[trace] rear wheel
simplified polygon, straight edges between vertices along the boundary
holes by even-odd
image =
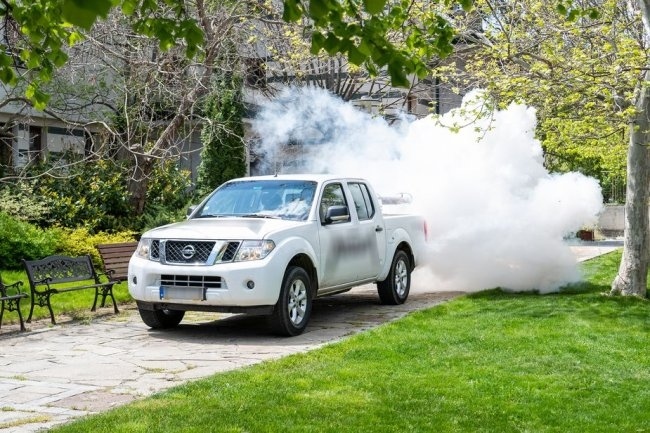
[[[403,250],[397,250],[392,262],[390,272],[385,280],[377,283],[378,292],[380,299],[383,304],[396,305],[404,303],[408,296],[410,288],[411,276],[411,269],[409,257]]]
[[[186,311],[159,309],[153,310],[139,309],[139,313],[144,323],[148,326],[154,329],[166,329],[176,327],[182,320]]]
[[[271,318],[272,329],[278,334],[286,336],[293,336],[301,334],[305,329],[310,318],[312,305],[311,292],[311,281],[306,271],[300,267],[289,267],[285,273],[279,298]]]

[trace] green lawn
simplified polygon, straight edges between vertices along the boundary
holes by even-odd
[[[627,432],[650,431],[650,321],[647,300],[614,298],[604,295],[617,268],[620,253],[614,253],[585,263],[586,282],[557,295],[508,294],[493,290],[461,298],[317,350],[196,381],[150,398],[52,430],[56,432],[377,432]]]

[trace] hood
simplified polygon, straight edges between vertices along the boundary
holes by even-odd
[[[228,239],[233,240],[244,239],[264,239],[271,233],[299,225],[304,225],[304,222],[276,219],[252,218],[208,218],[204,219],[193,219],[160,227],[148,231],[141,237],[157,239]]]

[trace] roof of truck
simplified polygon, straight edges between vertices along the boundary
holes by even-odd
[[[339,175],[335,174],[279,174],[277,175],[271,175],[255,176],[233,179],[238,181],[245,180],[272,180],[276,179],[281,180],[304,180],[315,181],[320,183],[331,180],[338,180],[342,179],[351,180],[361,180],[357,177],[352,177]]]

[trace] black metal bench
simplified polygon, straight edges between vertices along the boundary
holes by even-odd
[[[5,309],[8,311],[17,311],[20,323],[21,332],[26,330],[20,308],[20,300],[29,296],[29,295],[21,291],[22,281],[20,281],[10,284],[4,284],[0,275],[0,299],[1,303],[0,310],[0,328]]]
[[[118,283],[126,280],[128,276],[128,265],[131,257],[136,249],[138,242],[120,242],[122,243],[98,244],[97,248],[103,263],[105,273],[110,280]]]
[[[112,300],[115,314],[119,312],[112,288],[116,281],[100,282],[99,274],[95,271],[89,254],[80,257],[50,256],[40,260],[23,260],[30,284],[31,296],[31,307],[27,322],[31,322],[35,305],[42,307],[47,306],[50,314],[52,324],[56,324],[50,298],[54,294],[87,289],[95,290],[95,296],[91,311],[96,311],[97,301],[101,294],[102,300],[100,307],[104,307],[106,299],[109,295]],[[77,286],[71,283],[79,283]]]

